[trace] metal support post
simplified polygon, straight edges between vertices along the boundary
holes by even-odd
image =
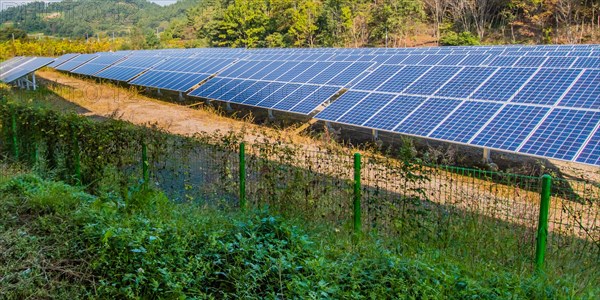
[[[483,151],[483,159],[485,163],[489,163],[492,162],[491,159],[491,149],[487,148],[484,148]]]
[[[372,129],[372,136],[374,141],[378,141],[379,140],[378,131],[374,129]]]

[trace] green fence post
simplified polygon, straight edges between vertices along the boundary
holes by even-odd
[[[354,156],[354,201],[353,206],[354,216],[353,220],[354,226],[354,230],[355,234],[361,234],[361,157],[360,153],[355,153]]]
[[[16,112],[15,114],[14,109],[11,113],[12,121],[12,135],[13,147],[15,159],[17,162],[19,159],[19,153],[18,140],[17,123]]]
[[[541,199],[540,206],[538,227],[537,236],[536,252],[535,261],[535,270],[537,274],[543,273],[544,269],[544,263],[546,251],[547,244],[548,226],[548,220],[550,201],[551,194],[552,178],[550,175],[547,174],[542,176],[542,182]]]
[[[240,208],[243,210],[247,209],[246,208],[246,174],[245,151],[245,143],[241,142],[239,146],[239,185],[240,191],[239,189]]]
[[[76,129],[74,125],[71,128],[72,132],[72,136],[74,160],[74,166],[76,185],[79,186],[82,184],[80,158],[80,151],[79,146]]]
[[[143,139],[142,140],[142,163],[143,181],[144,187],[148,188],[149,176],[149,164],[147,150],[147,145]]]

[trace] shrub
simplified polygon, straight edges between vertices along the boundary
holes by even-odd
[[[470,32],[466,31],[467,32],[457,33],[453,31],[447,31],[440,39],[440,44],[446,46],[459,46],[476,45],[480,45],[480,39],[474,35]]]

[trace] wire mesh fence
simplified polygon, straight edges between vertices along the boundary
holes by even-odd
[[[1,150],[7,159],[28,164],[42,174],[73,183],[81,183],[94,193],[112,187],[118,190],[126,190],[127,186],[143,181],[163,191],[175,202],[191,202],[223,208],[239,208],[242,192],[248,206],[258,208],[267,206],[274,210],[331,226],[332,230],[352,232],[358,203],[363,233],[385,236],[407,254],[434,248],[447,257],[479,264],[492,261],[501,265],[524,270],[532,268],[535,252],[542,183],[540,178],[499,172],[443,166],[433,166],[376,154],[366,154],[357,169],[352,153],[347,150],[308,148],[272,141],[259,142],[245,147],[244,168],[236,139],[222,143],[203,138],[192,138],[160,134],[149,138],[148,129],[122,129],[118,126],[81,125],[85,130],[76,131],[56,132],[51,135],[35,135],[33,115],[14,119],[3,116]],[[552,197],[548,219],[548,264],[554,270],[597,273],[600,256],[600,187],[598,183],[555,178],[551,190]],[[97,140],[89,132],[108,129],[112,133]],[[112,155],[109,160],[98,155]],[[245,188],[240,189],[243,180]]]

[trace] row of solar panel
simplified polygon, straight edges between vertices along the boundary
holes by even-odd
[[[586,96],[595,93],[594,80],[598,79],[598,72],[567,69],[499,68],[404,66],[382,65],[352,88],[358,90],[430,96],[518,102],[548,105],[554,104],[561,98],[559,105],[573,107],[594,108],[598,105],[594,99]],[[356,77],[372,67],[372,63],[350,62],[305,62],[283,61],[251,61],[243,60],[231,65],[235,60],[215,60],[180,58],[172,58],[158,61],[154,58],[142,57],[131,57],[95,75],[101,78],[125,81],[137,85],[179,91],[187,91],[219,71],[217,78],[242,79],[285,83],[316,84],[347,88]],[[91,72],[83,72],[89,69],[95,71],[106,68],[111,63],[123,57],[116,55],[95,58],[72,72],[91,75]],[[551,62],[546,57],[543,62],[550,66],[557,66],[560,62],[569,61],[572,68],[576,59],[562,57]],[[229,93],[244,94],[243,85],[232,87]],[[410,56],[394,56],[398,62],[406,61]],[[59,69],[68,64],[75,65],[81,62],[74,59],[60,66]],[[213,97],[211,99],[229,101],[229,98]],[[589,58],[586,62],[596,67]],[[568,88],[570,92],[561,97]],[[150,68],[153,69],[136,77]],[[186,71],[192,74],[179,74]],[[463,61],[470,58],[460,57]],[[528,85],[520,89],[527,81]],[[523,57],[515,61],[522,61]]]
[[[482,54],[460,55],[456,54],[440,55],[345,55],[313,54],[311,55],[274,55],[258,57],[254,56],[246,58],[243,60],[266,61],[273,61],[277,60],[292,61],[362,61],[366,62],[373,61],[381,64],[412,65],[481,66],[503,66],[526,67],[565,68],[600,68],[600,57],[574,57],[558,56],[554,57],[532,56],[509,56]]]
[[[581,162],[596,165],[600,164],[600,111],[592,111],[524,105],[508,103],[499,103],[437,98],[350,91],[314,117],[321,120],[416,136],[527,154]]]
[[[500,108],[511,107],[518,110],[517,115],[523,110],[559,111],[586,112],[597,113],[600,105],[598,100],[599,80],[598,60],[593,58],[525,56],[521,57],[480,55],[411,55],[339,56],[350,61],[329,61],[333,56],[328,53],[307,53],[294,55],[303,59],[318,59],[323,61],[270,61],[252,60],[255,56],[249,56],[236,62],[232,59],[209,71],[205,67],[214,61],[185,58],[130,57],[100,72],[96,76],[127,81],[133,84],[159,88],[188,90],[202,81],[208,80],[188,95],[193,96],[303,114],[309,114],[339,93],[342,87],[353,88],[316,116],[324,120],[473,145],[561,159],[577,159],[581,162],[595,164],[593,154],[598,149],[587,141],[597,139],[592,133],[597,131],[598,122],[590,121],[588,130],[575,140],[573,130],[564,131],[556,138],[535,142],[531,132],[520,141],[507,144],[511,137],[504,139],[504,135],[490,136],[484,127],[494,123],[490,120],[500,115]],[[567,150],[553,151],[553,144],[565,140],[574,140]],[[374,62],[359,62],[360,58],[392,63],[381,65],[373,70]],[[566,119],[558,125],[576,129],[578,124]],[[518,136],[517,130],[509,127],[506,131]],[[454,122],[454,128],[444,122]],[[464,120],[457,121],[458,116],[464,116]],[[218,74],[212,80],[209,74]],[[279,53],[271,57],[283,57]],[[533,142],[529,147],[525,140]]]
[[[600,109],[600,103],[598,99],[600,91],[600,70],[596,69],[583,70],[579,69],[504,68],[483,67],[409,66],[402,66],[382,65],[378,69],[366,76],[351,89],[361,91],[372,91],[411,95],[416,95],[496,101],[502,101],[543,105],[557,105],[562,106],[595,109]]]
[[[27,75],[31,73],[40,68],[49,64],[54,60],[53,58],[37,57],[16,57],[4,62],[0,66],[0,81],[7,83],[10,83]]]

